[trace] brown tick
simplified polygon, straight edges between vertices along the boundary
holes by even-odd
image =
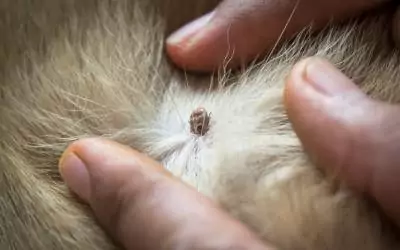
[[[191,133],[202,136],[206,134],[208,132],[210,124],[210,113],[208,113],[206,109],[202,107],[200,107],[196,109],[191,113],[189,122],[190,126]]]

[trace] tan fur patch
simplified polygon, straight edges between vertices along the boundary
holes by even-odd
[[[286,117],[282,102],[282,95],[285,76],[295,62],[307,56],[318,55],[329,59],[355,81],[372,97],[394,103],[400,102],[400,86],[399,53],[391,45],[390,31],[386,27],[392,15],[384,10],[363,19],[351,21],[341,26],[331,26],[313,37],[305,31],[286,44],[271,58],[235,75],[223,74],[213,80],[191,76],[187,78],[168,64],[163,51],[164,36],[190,18],[205,12],[213,7],[216,1],[142,0],[103,1],[99,0],[3,0],[0,4],[0,154],[0,249],[85,249],[108,250],[117,248],[96,223],[89,210],[74,197],[62,182],[57,170],[58,159],[68,144],[76,139],[95,136],[106,137],[136,148],[162,162],[167,169],[219,203],[230,213],[244,222],[261,237],[282,249],[331,249],[354,250],[398,249],[398,239],[393,238],[389,226],[377,209],[362,198],[323,175],[308,160]],[[212,114],[208,132],[199,138],[191,134],[188,118],[196,107],[203,107]],[[207,90],[191,87],[201,83]]]

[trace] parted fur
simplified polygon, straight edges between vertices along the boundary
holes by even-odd
[[[222,73],[212,79],[186,75],[169,64],[163,50],[164,36],[186,21],[213,8],[217,1],[151,0],[3,0],[0,4],[0,208],[0,249],[83,249],[109,250],[118,248],[98,226],[88,208],[77,200],[61,181],[57,168],[58,159],[69,143],[79,138],[102,136],[131,146],[162,162],[166,168],[217,202],[230,213],[244,222],[261,237],[282,249],[321,249],[364,250],[398,249],[399,245],[390,225],[372,203],[336,183],[309,162],[287,119],[282,103],[284,79],[294,63],[307,56],[316,55],[327,58],[334,63],[373,97],[394,103],[400,102],[400,55],[393,45],[391,30],[392,11],[383,9],[342,25],[331,26],[314,36],[306,30],[284,45],[272,56],[236,74]],[[201,106],[211,113],[210,129],[204,137],[190,134],[189,119],[191,112]]]

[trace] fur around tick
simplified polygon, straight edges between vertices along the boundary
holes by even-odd
[[[398,249],[399,239],[393,236],[391,226],[373,204],[323,173],[309,162],[287,119],[282,103],[284,79],[294,63],[307,56],[316,55],[329,59],[357,83],[372,97],[394,103],[400,102],[400,83],[399,53],[393,46],[391,24],[393,12],[384,9],[339,26],[331,26],[315,35],[310,35],[307,29],[291,41],[286,43],[270,57],[236,74],[223,72],[210,79],[206,77],[188,76],[170,65],[163,50],[164,37],[184,22],[211,9],[217,1],[153,0],[27,0],[1,0],[0,10],[0,249],[36,250],[49,249],[65,250],[69,249],[102,250],[119,249],[98,226],[89,209],[70,192],[60,178],[57,167],[58,159],[69,143],[80,138],[99,136],[112,139],[146,153],[163,163],[166,168],[217,202],[233,216],[241,220],[262,238],[281,249],[327,250],[363,250]],[[199,106],[211,113],[208,132],[201,136],[191,133],[189,120],[192,113]]]

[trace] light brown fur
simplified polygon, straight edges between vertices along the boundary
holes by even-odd
[[[353,21],[341,26],[331,26],[314,37],[305,31],[282,48],[268,60],[253,66],[237,75],[226,74],[210,80],[193,76],[187,77],[169,65],[163,52],[164,36],[187,20],[212,8],[217,1],[107,0],[3,0],[0,4],[0,141],[0,249],[95,249],[108,250],[117,248],[97,225],[87,207],[78,202],[62,182],[57,171],[58,158],[69,143],[79,138],[101,136],[129,145],[148,154],[163,163],[165,167],[213,199],[229,212],[252,228],[261,237],[282,249],[364,249],[368,250],[397,249],[399,241],[394,237],[390,226],[373,204],[334,182],[309,163],[286,117],[282,103],[284,79],[293,64],[303,57],[317,55],[328,58],[363,88],[372,97],[395,103],[400,101],[400,83],[399,53],[392,45],[389,24],[393,13],[384,9],[364,19]],[[211,112],[210,130],[203,138],[190,134],[189,119],[191,112],[201,105]],[[201,84],[206,88],[192,88]]]

